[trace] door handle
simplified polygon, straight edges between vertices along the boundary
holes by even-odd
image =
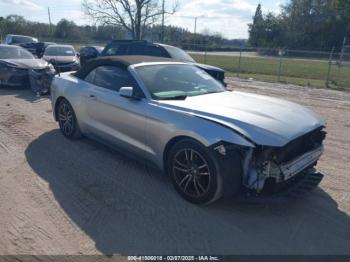
[[[90,93],[89,98],[92,100],[97,100],[96,96],[91,94]]]

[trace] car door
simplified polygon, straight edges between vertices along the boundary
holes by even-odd
[[[93,74],[93,83],[88,86],[86,92],[86,108],[88,121],[86,121],[89,130],[92,135],[134,152],[146,155],[147,151],[145,144],[145,127],[146,121],[145,108],[147,104],[144,99],[131,99],[120,96],[119,91],[120,87],[128,87],[132,86],[140,98],[144,95],[132,76],[126,69],[115,66],[102,66],[95,69],[96,70],[89,74]],[[89,81],[91,82],[91,78],[88,74]]]

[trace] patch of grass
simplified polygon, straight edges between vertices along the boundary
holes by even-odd
[[[307,86],[318,87],[322,88],[326,87],[326,82],[322,80],[310,79],[299,78],[293,77],[284,77],[280,79],[280,83],[290,84],[303,86]],[[252,78],[254,80],[273,83],[278,82],[278,81],[277,77],[272,75],[256,74],[251,74],[241,73],[239,77],[244,79],[248,79]],[[226,76],[231,77],[237,77],[237,74],[228,72]]]
[[[240,77],[247,78],[253,78],[257,80],[272,82],[277,82],[277,81],[299,85],[321,87],[325,87],[326,83],[329,66],[328,61],[317,60],[297,59],[283,58],[280,65],[280,59],[271,57],[242,57],[240,67],[239,64],[239,57],[217,56],[208,55],[205,62],[205,58],[204,55],[192,55],[196,62],[205,63],[223,68],[227,73],[228,76],[237,76],[237,73],[240,72]],[[350,67],[341,67],[340,71],[338,66],[334,64],[331,68],[330,75],[330,80],[334,81],[336,85],[350,88]],[[280,71],[280,79],[278,77]]]

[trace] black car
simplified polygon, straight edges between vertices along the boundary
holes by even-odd
[[[81,65],[84,65],[87,61],[91,59],[96,58],[101,55],[102,52],[104,48],[99,46],[85,46],[87,47],[82,47],[79,52],[80,57],[80,61]]]
[[[108,56],[131,55],[140,55],[160,57],[171,58],[176,60],[193,64],[199,68],[205,71],[213,77],[225,85],[224,81],[225,75],[225,71],[220,68],[208,65],[202,64],[198,64],[191,56],[181,49],[173,46],[163,44],[153,43],[147,41],[137,40],[112,40],[104,49],[101,54],[101,56]]]
[[[49,42],[33,42],[31,43],[26,43],[20,44],[20,46],[26,49],[34,55],[39,58],[41,58],[42,57],[44,53],[46,48],[50,45],[55,45],[55,43]]]

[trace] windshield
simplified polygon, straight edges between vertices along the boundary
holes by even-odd
[[[195,96],[213,93],[224,92],[225,88],[220,83],[214,79],[204,71],[194,66],[188,65],[163,65],[149,65],[136,67],[136,71],[150,92],[153,99],[159,100],[178,99],[184,99],[189,96]]]
[[[164,47],[168,52],[170,54],[171,58],[181,61],[191,62],[195,62],[195,61],[191,56],[181,49],[175,47],[169,46],[164,46]]]
[[[35,38],[23,36],[12,36],[12,43],[15,44],[30,43],[34,42],[38,42],[39,41]]]
[[[4,47],[0,47],[0,59],[34,59],[34,57],[31,53],[26,50],[22,48],[10,47],[6,47],[2,46]]]
[[[75,51],[73,47],[61,47],[49,46],[45,51],[45,56],[75,56]]]

